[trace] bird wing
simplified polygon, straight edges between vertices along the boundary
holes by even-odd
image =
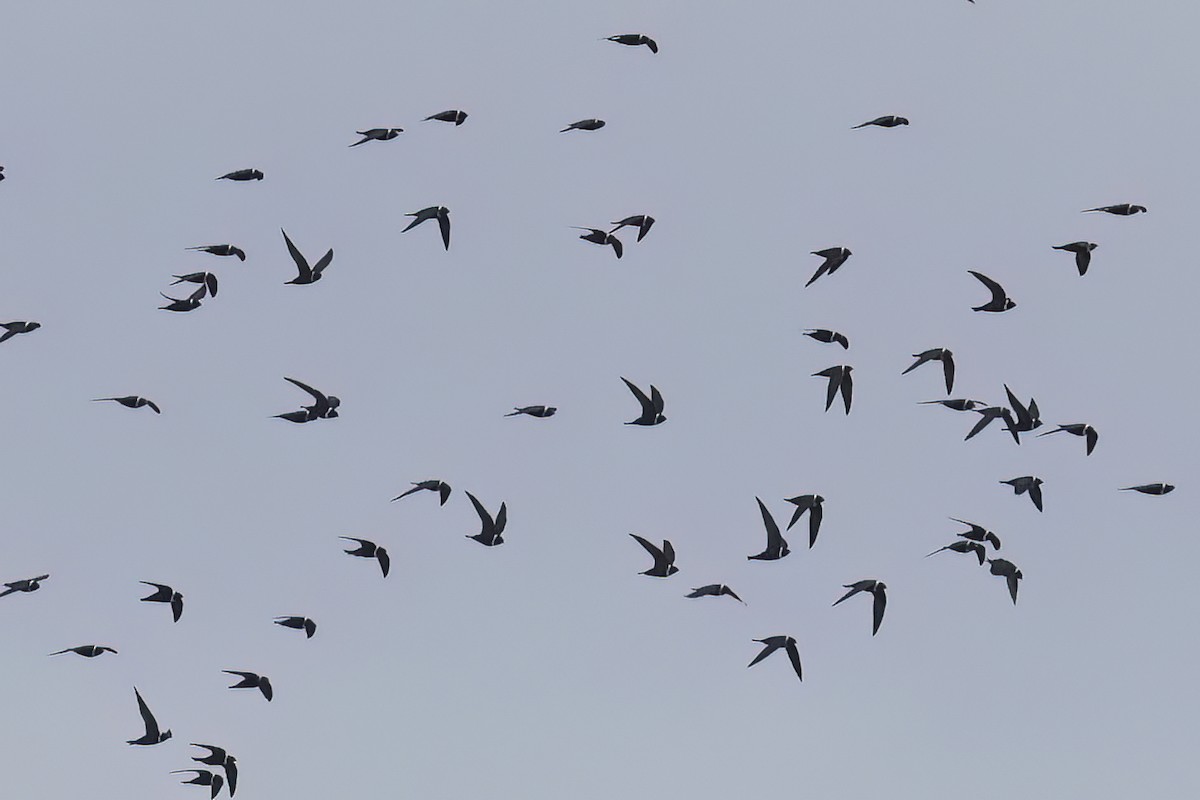
[[[1031,498],[1035,506],[1039,512],[1043,511],[1042,494],[1040,484],[1035,483],[1031,483],[1028,489]]]
[[[289,252],[298,269],[298,279],[306,281],[311,280],[312,275],[312,271],[303,255],[298,250],[283,229],[281,229]]]
[[[664,552],[652,543],[637,534],[628,534],[633,538],[651,555],[654,560],[654,568],[664,567],[667,563]]]
[[[1091,454],[1098,440],[1098,433],[1094,428],[1089,425],[1085,430],[1085,436],[1087,444],[1086,452],[1089,456]]]
[[[951,394],[954,381],[955,367],[952,355],[946,353],[942,359],[945,382],[947,394]]]
[[[144,601],[163,602],[169,602],[173,596],[174,590],[169,586],[146,581],[138,581],[144,584],[152,586],[156,588],[156,592],[149,596],[141,599]]]
[[[451,492],[451,487],[447,484],[443,482],[439,482],[437,489],[439,493],[440,501],[439,505],[443,505],[446,503]]]
[[[332,261],[333,257],[333,250],[331,247],[327,252],[316,264],[312,269],[312,272],[314,276],[320,275],[324,269],[328,267]]]
[[[650,398],[639,388],[628,380],[623,377],[621,379],[627,386],[641,405],[643,416],[652,416],[654,413],[654,405]]]
[[[471,493],[467,492],[467,496],[472,503],[482,523],[482,533],[486,535],[490,535],[495,527],[494,522],[491,516],[477,499]]]
[[[853,382],[852,377],[849,370],[843,369],[839,383],[846,414],[850,412],[852,400]]]
[[[451,228],[449,216],[448,213],[438,215],[438,219],[441,236],[444,244],[444,248],[448,251],[450,243],[450,232]]]
[[[304,383],[292,378],[284,376],[286,380],[312,396],[315,402],[315,408],[318,417],[330,408],[327,396]]]
[[[764,640],[755,640],[760,641],[765,645],[757,656],[746,666],[751,667],[758,663],[767,657],[777,649],[783,645],[780,643],[776,643],[772,640],[778,639],[784,637],[769,637]]]
[[[1019,579],[1015,570],[1006,575],[1006,580],[1011,598],[1015,606],[1017,601],[1018,585],[1018,581]]]
[[[147,737],[156,738],[160,737],[160,731],[158,725],[154,716],[135,687],[135,695],[138,703],[139,711],[144,723]]]
[[[767,534],[767,550],[779,550],[785,543],[777,524],[767,508],[759,498],[755,498],[759,506],[763,521]]]
[[[381,547],[377,547],[375,551],[375,557],[380,566],[383,576],[386,578],[390,570],[390,558],[386,550]]]
[[[656,416],[662,414],[665,407],[665,401],[658,389],[653,385],[651,385],[651,397],[650,395],[652,410]]]
[[[499,509],[495,518],[494,533],[497,537],[502,533],[506,525],[507,515],[506,504],[502,502],[500,509]]]
[[[823,507],[820,505],[813,505],[810,512],[809,523],[809,528],[810,550],[815,544],[823,517]]]
[[[183,598],[181,594],[177,592],[173,592],[170,602],[173,615],[173,621],[178,622],[183,612]]]
[[[873,593],[874,597],[873,604],[873,630],[872,635],[876,634],[881,624],[886,607],[887,600],[886,595],[886,590],[882,588],[877,588]]]
[[[798,648],[794,640],[788,642],[785,647],[793,668],[797,675],[798,679],[802,680],[802,668]]]
[[[1003,302],[1006,296],[1006,292],[1000,284],[987,276],[973,270],[969,270],[970,274],[977,278],[986,287],[992,292],[992,302]]]

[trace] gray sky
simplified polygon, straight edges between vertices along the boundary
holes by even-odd
[[[44,328],[0,345],[4,393],[0,581],[52,573],[40,592],[0,599],[6,795],[45,798],[103,795],[203,797],[167,771],[191,767],[189,741],[223,744],[239,757],[244,797],[731,797],[783,792],[856,798],[1184,796],[1193,790],[1194,691],[1195,429],[1189,418],[1199,281],[1193,268],[1195,12],[1175,3],[1003,2],[685,3],[215,3],[53,2],[9,8],[0,58],[0,320],[37,319]],[[900,377],[912,353],[944,345],[957,354],[957,396],[1003,401],[1002,383],[1037,399],[1048,424],[1091,422],[1102,436],[1092,457],[1075,437],[1026,438],[1019,449],[999,430],[961,442],[975,417],[915,403],[944,397],[937,365]],[[826,496],[825,527],[811,552],[799,525],[784,561],[746,562],[765,542],[755,495],[785,523],[788,496],[814,491]],[[1015,609],[1001,579],[952,554],[922,559],[960,530],[949,515],[986,524],[1026,575]],[[659,224],[619,262],[571,229],[649,212]],[[220,295],[188,315],[157,310],[173,274],[206,269],[220,275]],[[285,374],[341,396],[341,418],[300,426],[269,418],[303,402]],[[872,576],[889,583],[888,617],[873,640],[867,598],[830,608],[844,584]],[[823,413],[824,383],[809,374],[840,362],[855,366],[854,411]],[[653,429],[622,426],[638,409],[619,377],[663,390],[669,422]],[[482,548],[465,490],[510,512],[504,547]],[[280,227],[312,261],[333,246],[335,259],[319,285],[295,286]],[[759,637],[794,634],[806,669],[798,684],[781,653],[747,671]],[[675,543],[680,574],[656,581],[630,532]],[[140,733],[133,684],[176,738],[152,749],[124,745]],[[340,553],[339,534],[374,539],[392,552],[392,576]],[[441,203],[452,209],[453,247],[445,253],[432,223],[401,235],[406,213]],[[987,298],[968,268],[1000,279],[1019,307],[999,316],[971,312]],[[170,583],[186,595],[184,619],[145,603],[139,579]],[[840,244],[855,252],[837,274],[802,288],[820,261],[808,252]],[[269,674],[277,697],[228,691],[224,668]],[[1045,478],[1045,514],[997,481],[1028,473]],[[1086,277],[1050,246],[1081,239],[1100,243]],[[455,486],[444,509],[430,493],[388,502],[412,481],[437,477]],[[728,582],[749,604],[682,598],[692,586]],[[122,393],[154,398],[163,415],[88,401]],[[804,338],[805,327],[835,327],[851,338],[849,353]],[[320,625],[315,639],[270,624],[279,614],[309,614]],[[349,149],[356,129],[403,126],[398,139]],[[660,55],[599,40],[626,31],[655,36]],[[245,248],[245,264],[183,250],[222,241]],[[1150,208],[1138,217],[1079,214],[1080,209],[1129,201]],[[121,650],[94,660],[44,654],[87,642]],[[1181,488],[1160,499],[1115,490],[1162,479]],[[553,419],[502,418],[513,405],[558,405]],[[885,113],[908,116],[909,128],[848,130]],[[420,119],[451,107],[471,114],[460,128]],[[265,171],[261,184],[212,180],[244,166]],[[558,134],[572,120],[606,118],[601,132]]]

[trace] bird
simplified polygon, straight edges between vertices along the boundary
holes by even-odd
[[[339,538],[359,543],[359,548],[343,551],[347,554],[366,558],[375,558],[380,566],[383,575],[386,579],[390,569],[390,558],[386,549],[368,540],[345,536],[340,536]]]
[[[605,126],[606,122],[600,119],[590,118],[571,123],[568,127],[561,130],[560,133],[575,130],[593,131]]]
[[[990,574],[1005,577],[1010,595],[1014,606],[1017,601],[1018,585],[1018,581],[1023,578],[1022,572],[1010,561],[1003,559],[988,559]]]
[[[170,586],[146,581],[140,581],[141,583],[155,587],[156,591],[150,595],[140,599],[145,602],[158,602],[169,603],[172,611],[174,622],[178,622],[183,612],[183,595],[175,590]]]
[[[1175,486],[1171,484],[1163,483],[1153,483],[1122,488],[1121,491],[1136,491],[1140,493],[1152,495],[1164,495],[1174,490]]]
[[[796,639],[790,636],[778,635],[752,640],[765,646],[759,653],[747,666],[751,667],[763,660],[780,648],[785,648],[797,677],[802,681],[802,668]]]
[[[194,777],[188,780],[183,780],[182,784],[193,784],[210,787],[210,797],[214,800],[224,785],[224,781],[221,775],[212,772],[208,770],[186,769],[182,770],[173,770],[170,774],[189,773],[196,773]]]
[[[978,542],[963,540],[958,540],[927,554],[926,558],[943,551],[948,550],[959,553],[974,553],[978,558],[979,565],[982,566],[986,557],[986,548]]]
[[[849,342],[845,335],[835,331],[826,329],[806,329],[803,334],[817,341],[824,343],[835,343],[840,345],[845,349],[849,349]]]
[[[490,547],[503,544],[504,540],[501,535],[506,527],[506,504],[502,503],[494,519],[474,495],[466,491],[467,496],[472,503],[481,521],[481,530],[479,534],[466,536]]]
[[[701,587],[695,588],[685,596],[688,598],[695,598],[711,596],[716,597],[727,595],[731,597],[745,605],[745,603],[729,586],[722,584],[710,584]]]
[[[36,330],[41,327],[41,323],[30,321],[15,321],[6,323],[0,323],[0,328],[3,328],[5,332],[0,335],[0,342],[3,342],[19,334],[29,333]]]
[[[316,624],[312,619],[301,616],[285,616],[276,618],[272,621],[278,625],[289,628],[300,630],[304,630],[307,638],[311,639],[315,633],[316,628]]]
[[[954,380],[955,369],[952,351],[945,348],[934,348],[912,356],[918,359],[901,374],[907,374],[923,364],[936,360],[942,362],[947,395],[951,394]]]
[[[852,127],[851,129],[856,129],[868,126],[876,126],[890,128],[902,125],[909,125],[909,120],[903,117],[892,115],[888,115],[879,117]]]
[[[976,542],[985,542],[989,543],[997,550],[1001,549],[1001,542],[998,536],[994,533],[977,524],[956,518],[950,518],[951,520],[970,527],[968,531],[957,534],[960,538]]]
[[[866,579],[842,586],[850,590],[832,604],[835,606],[852,596],[861,592],[870,592],[873,596],[873,625],[872,636],[876,634],[881,624],[886,607],[887,600],[886,595],[886,583],[873,579]]]
[[[239,682],[229,687],[230,689],[251,688],[258,688],[269,703],[273,698],[273,690],[269,678],[250,672],[231,670],[221,670],[225,673],[240,676]]]
[[[1027,406],[1022,404],[1005,383],[1004,387],[1010,406],[1015,416],[1015,423],[1009,423],[1014,432],[1014,438],[1017,438],[1017,432],[1029,432],[1043,425],[1036,400],[1032,398]]]
[[[630,536],[640,544],[653,558],[654,562],[651,568],[640,573],[652,577],[668,577],[678,572],[678,568],[674,565],[675,553],[673,546],[668,540],[664,540],[662,549],[640,536],[631,532]]]
[[[239,260],[244,262],[246,259],[246,254],[242,249],[230,244],[218,244],[216,245],[210,245],[191,247],[185,249],[200,251],[218,256],[236,256]]]
[[[314,266],[310,267],[306,259],[299,251],[287,235],[285,230],[281,229],[289,252],[298,270],[298,276],[284,284],[304,285],[313,283],[321,279],[323,271],[329,266],[333,258],[333,248],[329,249]]]
[[[778,560],[788,555],[790,551],[787,542],[783,537],[775,520],[761,500],[756,498],[767,534],[767,542],[766,547],[760,554],[748,556],[748,560],[761,560],[765,561]]]
[[[1061,425],[1056,429],[1039,434],[1037,436],[1044,436],[1059,432],[1067,432],[1074,435],[1085,437],[1086,443],[1086,455],[1091,455],[1098,440],[1098,432],[1091,425],[1084,423]]]
[[[827,394],[827,400],[825,410],[828,411],[838,392],[841,392],[846,414],[850,413],[853,385],[850,373],[854,367],[843,365],[828,368],[812,375],[814,377],[820,376],[828,379]]]
[[[238,771],[236,758],[230,754],[223,748],[211,745],[195,743],[189,743],[195,747],[199,747],[210,751],[207,755],[199,757],[192,757],[193,761],[212,766],[221,766],[224,770],[230,796],[234,795],[236,790]]]
[[[616,236],[609,232],[599,229],[576,226],[571,226],[576,229],[588,231],[588,233],[579,236],[580,239],[600,245],[608,245],[612,247],[615,254],[619,260],[623,254],[623,244]]]
[[[824,274],[832,275],[853,253],[845,247],[832,247],[821,250],[811,252],[811,254],[821,256],[824,260],[813,275],[805,285],[809,286]]]
[[[621,376],[622,380],[630,390],[641,405],[641,414],[637,419],[624,423],[628,425],[651,426],[660,424],[667,419],[663,413],[664,408],[664,400],[660,392],[654,385],[650,385],[651,393],[650,397],[627,379]]]
[[[32,592],[39,589],[41,582],[49,578],[49,573],[32,578],[19,580],[12,582],[4,583],[5,590],[0,592],[0,597],[17,592]]]
[[[614,233],[624,227],[629,226],[635,226],[639,229],[636,241],[639,242],[645,237],[655,222],[655,218],[644,214],[626,217],[619,221],[610,223],[615,226],[609,233]]]
[[[1033,476],[1024,476],[1006,480],[999,483],[1010,485],[1017,496],[1028,492],[1031,500],[1039,512],[1043,512],[1043,507],[1041,486],[1044,482],[1041,478]]]
[[[175,312],[188,312],[200,307],[201,303],[200,298],[194,294],[187,298],[176,298],[170,297],[160,292],[160,295],[170,302],[167,305],[160,307],[160,310],[167,310]],[[201,287],[199,291],[202,297],[206,287]]]
[[[0,181],[4,180],[6,176],[3,174],[4,170],[4,166],[0,165]]]
[[[197,283],[202,285],[207,291],[210,296],[215,297],[218,289],[218,283],[216,275],[210,272],[195,272],[182,275],[173,275],[177,280],[171,284],[174,285],[183,282]]]
[[[1091,251],[1095,249],[1098,245],[1094,243],[1078,241],[1058,246],[1052,246],[1053,249],[1075,253],[1075,263],[1080,276],[1085,275],[1089,266],[1091,258]]]
[[[403,132],[402,128],[397,127],[395,128],[375,128],[362,131],[356,131],[357,135],[362,136],[362,139],[348,146],[354,147],[370,141],[388,141],[398,137]]]
[[[448,251],[450,244],[451,225],[449,215],[449,209],[443,206],[434,206],[404,215],[414,217],[413,221],[403,229],[402,234],[428,220],[437,219],[441,235],[444,245],[444,249]]]
[[[789,531],[805,512],[809,512],[809,535],[810,549],[814,546],[816,541],[823,516],[823,505],[824,499],[821,495],[809,494],[785,499],[788,502],[794,504],[796,508],[787,527]]]
[[[654,40],[643,34],[630,33],[632,34],[623,34],[605,37],[605,40],[628,46],[637,46],[644,45],[654,54],[658,54],[658,45]]]
[[[81,656],[88,658],[93,658],[101,655],[107,651],[117,655],[117,650],[107,646],[97,645],[85,645],[68,648],[48,654],[52,656],[73,652]]]
[[[138,691],[134,686],[139,712],[145,725],[145,733],[139,738],[126,741],[130,745],[140,745],[149,746],[161,743],[171,738],[172,734],[171,730],[160,731],[157,721]]]
[[[97,398],[92,402],[110,401],[114,401],[128,408],[134,409],[144,407],[149,407],[157,414],[161,413],[159,407],[152,401],[143,397],[134,395],[132,396]]]
[[[340,406],[340,398],[333,395],[327,395],[298,380],[285,376],[284,379],[306,392],[315,400],[312,405],[303,407],[306,417],[305,421],[310,421],[316,419],[330,419],[340,416],[337,410]],[[276,415],[282,417],[286,415]],[[289,421],[297,421],[293,419]]]
[[[959,411],[971,411],[986,405],[983,401],[979,401],[970,399],[949,399],[947,400],[921,401],[917,404],[939,404],[952,410]]]
[[[439,493],[440,497],[440,505],[444,506],[451,493],[451,489],[450,485],[440,480],[435,479],[416,482],[412,483],[413,488],[409,489],[392,499],[393,502],[418,491],[433,491]]]
[[[1120,204],[1086,209],[1081,213],[1096,212],[1104,212],[1115,215],[1126,216],[1130,216],[1139,213],[1144,213],[1148,210],[1144,206],[1129,204]]]
[[[452,109],[434,114],[426,118],[422,121],[435,121],[452,122],[456,126],[460,126],[468,116],[467,112],[455,109]]]
[[[963,440],[969,440],[986,428],[994,420],[1000,418],[1005,419],[1007,428],[1019,445],[1019,438],[1016,428],[1016,424],[1013,420],[1011,411],[1007,407],[997,406],[971,409],[982,416]]]
[[[261,181],[264,177],[263,172],[257,169],[248,169],[250,168],[233,171],[218,177],[216,180],[220,180],[224,179],[241,182],[253,180],[257,180]]]
[[[1016,303],[1008,296],[1003,288],[999,283],[985,275],[973,270],[967,271],[975,277],[988,288],[992,295],[991,299],[986,304],[973,308],[974,311],[979,311],[1000,313],[1016,307]]]
[[[505,417],[520,415],[525,415],[542,418],[553,416],[557,411],[556,407],[550,407],[543,405],[533,405],[535,406],[515,407],[513,411],[504,415]]]

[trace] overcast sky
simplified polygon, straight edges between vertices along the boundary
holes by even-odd
[[[191,767],[189,741],[223,745],[239,758],[245,798],[530,798],[841,796],[1111,799],[1195,793],[1195,522],[1195,134],[1196,12],[1179,3],[1005,0],[707,3],[685,2],[209,2],[47,2],[7,8],[0,71],[0,321],[39,320],[43,328],[1,343],[0,582],[51,573],[40,591],[0,598],[0,742],[6,797],[205,797],[168,771]],[[1101,433],[1094,455],[1068,434],[1013,442],[998,426],[964,443],[975,416],[916,403],[945,397],[937,364],[900,376],[918,351],[951,347],[959,367],[954,396],[1004,402],[1003,383],[1038,402],[1047,425],[1089,422]],[[785,524],[793,494],[823,494],[826,522],[812,551],[798,525],[786,560],[747,562],[766,542],[755,496]],[[987,525],[1025,575],[1015,608],[1002,580],[953,552],[922,558],[963,529],[950,516]],[[220,293],[189,314],[159,311],[173,275],[208,269],[220,276]],[[659,220],[641,244],[626,230],[623,260],[572,231],[644,212]],[[298,426],[271,417],[306,402],[287,375],[342,397],[341,417]],[[830,608],[845,584],[869,577],[888,582],[888,615],[873,639],[867,597]],[[651,560],[627,534],[674,542],[680,573],[665,580],[638,575]],[[854,409],[824,413],[824,367],[854,365]],[[464,490],[510,518],[501,548],[466,540],[480,528]],[[320,284],[295,287],[281,227],[311,260],[336,252]],[[644,429],[621,376],[665,395],[667,423]],[[800,684],[781,653],[747,670],[763,636],[795,635],[805,670]],[[391,551],[392,575],[342,553],[341,534],[375,540]],[[1005,314],[972,313],[988,296],[967,270],[996,277],[1019,305]],[[446,253],[432,222],[402,234],[409,211],[449,206],[454,240]],[[140,749],[135,684],[173,740]],[[182,621],[144,597],[143,580],[171,584],[186,596]],[[276,699],[230,690],[224,668],[270,675]],[[1044,478],[1045,514],[998,481],[1030,473]],[[838,273],[803,287],[821,261],[809,252],[836,245],[854,252]],[[412,482],[432,477],[455,487],[445,508],[428,492],[389,502]],[[1053,244],[1098,242],[1086,277]],[[833,327],[851,338],[849,352],[803,337],[806,327]],[[692,587],[726,582],[746,600],[683,598]],[[184,249],[227,241],[245,249],[245,264]],[[90,400],[129,393],[154,399],[163,414]],[[1116,202],[1146,205],[1148,214],[1124,218],[1079,211]],[[601,40],[628,31],[655,37],[660,54]],[[47,652],[94,642],[121,651],[92,660]],[[318,621],[313,640],[270,621],[293,613]],[[397,126],[399,138],[347,148],[365,128]],[[1180,486],[1165,498],[1116,490],[1157,480]],[[550,419],[502,416],[531,403],[559,407]],[[850,127],[888,113],[912,120],[896,129]],[[461,127],[421,119],[454,107],[471,115]],[[212,179],[251,166],[266,173],[261,183]],[[597,132],[558,131],[589,116],[608,121]]]

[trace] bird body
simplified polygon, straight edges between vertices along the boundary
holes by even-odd
[[[467,112],[455,109],[451,109],[427,117],[422,121],[440,121],[452,123],[456,126],[460,126],[468,116]]]
[[[828,368],[812,375],[814,377],[820,376],[828,379],[825,411],[828,411],[840,390],[842,396],[845,412],[848,416],[851,407],[853,383],[850,373],[854,367],[843,365]]]
[[[873,596],[873,636],[877,633],[882,621],[886,607],[887,600],[886,593],[886,583],[873,579],[864,579],[842,587],[850,590],[832,604],[835,606],[852,596],[861,592],[870,592]]]
[[[629,226],[633,226],[638,228],[638,234],[636,240],[638,243],[645,237],[655,222],[654,217],[644,215],[636,215],[627,217],[619,221],[611,223],[615,226],[609,233],[612,234],[624,227]]]
[[[693,589],[686,597],[689,598],[730,596],[739,602],[746,604],[731,588],[723,584],[711,584]]]
[[[809,540],[811,549],[815,544],[823,517],[823,497],[815,494],[809,494],[788,498],[786,501],[797,506],[787,527],[789,531],[806,511],[809,513]]]
[[[1090,264],[1092,250],[1096,249],[1097,244],[1083,241],[1076,241],[1064,245],[1056,246],[1051,246],[1055,249],[1070,252],[1075,255],[1075,261],[1078,272],[1080,276],[1085,275]]]
[[[333,258],[333,248],[329,249],[325,255],[314,265],[310,267],[306,259],[295,246],[288,236],[285,230],[281,229],[289,253],[298,271],[297,277],[284,283],[287,285],[305,285],[314,283],[320,279],[324,270],[329,266]]]
[[[172,734],[171,730],[161,731],[155,718],[135,686],[135,695],[145,729],[144,735],[134,740],[128,740],[126,744],[148,746],[161,743],[171,738]]]
[[[472,503],[481,521],[481,530],[479,534],[467,537],[475,540],[486,546],[495,546],[505,543],[502,534],[506,526],[506,504],[502,503],[494,519],[473,494],[466,492],[467,496]]]
[[[1028,492],[1031,500],[1039,512],[1043,512],[1042,494],[1041,487],[1043,480],[1038,477],[1032,476],[1023,476],[999,482],[1009,485],[1013,488],[1016,495],[1020,495]]]
[[[437,492],[440,497],[440,505],[444,506],[452,490],[450,486],[443,481],[434,479],[411,483],[413,488],[409,489],[392,499],[393,502],[416,492],[424,490]]]
[[[627,379],[621,377],[623,381],[634,395],[641,406],[641,414],[637,419],[624,423],[628,425],[653,426],[666,421],[666,417],[663,413],[665,402],[659,391],[654,385],[650,385],[651,393],[649,397],[639,388]]]
[[[1140,493],[1160,496],[1169,493],[1175,489],[1175,486],[1167,483],[1152,483],[1122,488],[1121,491],[1136,491]]]
[[[402,128],[397,127],[395,128],[376,128],[355,132],[364,138],[348,146],[355,147],[369,141],[388,141],[398,137],[403,132]]]
[[[664,540],[662,549],[658,547],[638,534],[628,534],[643,547],[653,558],[654,562],[651,568],[640,573],[652,577],[669,577],[680,570],[674,565],[675,553],[673,546],[668,540]]]
[[[1091,455],[1098,440],[1098,433],[1091,425],[1084,423],[1061,425],[1056,429],[1039,434],[1037,436],[1045,436],[1060,432],[1067,432],[1074,435],[1084,437],[1086,442],[1086,455]]]
[[[985,275],[973,270],[967,271],[982,283],[992,294],[991,299],[986,303],[971,310],[978,311],[1000,313],[1016,307],[1016,303],[1008,296],[1003,288],[999,283]]]
[[[215,245],[210,245],[191,247],[185,249],[200,251],[222,257],[232,256],[236,256],[239,260],[244,262],[246,258],[245,252],[236,246],[229,244],[219,244]]]
[[[913,355],[917,360],[901,374],[907,374],[923,364],[936,360],[942,362],[947,395],[951,394],[954,380],[955,370],[952,351],[945,348],[935,348]]]
[[[415,218],[401,232],[406,232],[422,223],[433,219],[437,220],[444,245],[444,249],[448,251],[450,244],[451,225],[449,215],[449,209],[443,206],[435,206],[422,209],[417,212],[413,212],[405,215]]]
[[[171,285],[175,285],[182,282],[196,283],[200,284],[212,298],[216,296],[218,288],[218,283],[216,275],[210,272],[195,272],[182,275],[173,275],[176,280]],[[203,298],[202,293],[197,299]]]
[[[658,54],[658,46],[656,42],[646,35],[633,33],[634,34],[623,34],[606,37],[606,41],[609,41],[628,46],[639,46],[644,45],[653,53]]]
[[[824,260],[813,275],[805,285],[806,288],[823,275],[827,274],[831,275],[845,263],[852,254],[850,250],[844,247],[833,247],[811,252],[811,254],[821,256]]]
[[[17,592],[30,592],[37,591],[40,587],[41,582],[49,578],[49,573],[32,578],[19,580],[2,584],[6,588],[0,592],[0,597]]]
[[[340,536],[341,539],[357,542],[359,546],[354,549],[344,551],[345,553],[353,556],[376,559],[381,569],[383,576],[386,578],[390,570],[390,558],[385,548],[379,546],[368,540],[344,536]]]
[[[145,407],[149,407],[157,414],[161,413],[159,408],[154,402],[139,396],[134,395],[132,396],[98,398],[93,400],[93,402],[110,401],[114,401],[128,408],[134,409]]]
[[[316,628],[316,624],[312,619],[301,616],[286,616],[284,617],[279,617],[273,620],[275,624],[292,629],[304,630],[307,638],[312,638],[315,633]]]
[[[269,679],[265,676],[250,672],[231,670],[222,670],[222,672],[240,677],[239,682],[229,687],[230,689],[251,688],[259,689],[262,694],[269,703],[273,698],[273,689]]]
[[[765,561],[778,560],[788,555],[790,551],[787,542],[783,537],[775,520],[761,500],[756,498],[767,534],[767,541],[766,548],[757,555],[748,556],[748,560],[761,560]]]
[[[892,115],[888,115],[879,117],[852,127],[852,129],[857,129],[869,126],[875,126],[889,128],[905,125],[909,125],[909,120],[903,117]]]
[[[1011,598],[1014,605],[1017,603],[1018,583],[1023,577],[1022,572],[1010,561],[1003,559],[988,559],[990,574],[1005,577]]]
[[[606,245],[611,246],[617,258],[620,259],[623,255],[623,243],[612,233],[599,229],[573,226],[575,229],[588,231],[588,233],[579,236],[580,239],[599,245]]]
[[[1113,215],[1128,216],[1140,213],[1144,213],[1148,210],[1143,206],[1130,204],[1121,204],[1085,209],[1082,213],[1095,212],[1105,212]]]
[[[590,118],[571,123],[568,127],[561,130],[560,133],[575,130],[593,131],[603,127],[607,124],[604,120],[594,118]]]
[[[845,349],[849,349],[849,342],[845,335],[835,331],[826,329],[809,329],[804,331],[804,335],[823,343],[835,343],[840,345]]]
[[[183,612],[183,595],[169,586],[146,581],[139,581],[144,584],[155,587],[155,592],[148,596],[140,599],[144,602],[160,602],[170,604],[174,622],[178,622]]]
[[[533,405],[535,406],[518,407],[514,407],[514,411],[504,415],[507,417],[510,416],[525,415],[542,418],[553,416],[557,411],[556,407],[550,407],[543,405]]]
[[[0,335],[0,342],[3,342],[17,335],[31,332],[36,330],[41,327],[41,323],[30,321],[15,321],[6,323],[0,323],[0,328],[4,328],[4,333]]]
[[[747,666],[752,667],[779,649],[785,649],[788,655],[795,673],[802,682],[802,668],[796,639],[790,636],[779,635],[753,640],[765,646],[759,653]]]
[[[240,182],[255,180],[261,181],[264,177],[263,172],[257,169],[252,169],[248,168],[234,171],[218,177],[216,180],[220,180],[225,179]]]
[[[117,654],[116,650],[109,646],[94,645],[85,645],[67,648],[48,655],[53,656],[72,652],[87,658],[93,658],[101,655],[106,652]]]

